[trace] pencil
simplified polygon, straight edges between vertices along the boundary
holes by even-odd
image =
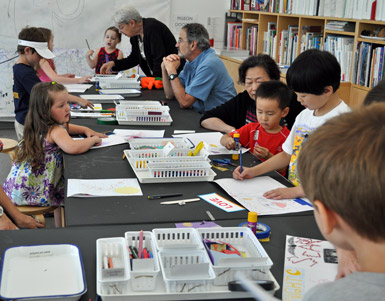
[[[90,51],[90,47],[88,42],[86,38],[85,40],[88,48]]]

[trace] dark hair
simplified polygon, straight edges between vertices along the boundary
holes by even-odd
[[[290,103],[292,95],[290,90],[289,89],[284,83],[280,81],[275,80],[273,81],[267,81],[260,84],[256,92],[256,101],[258,97],[266,99],[277,100],[279,105],[279,108],[282,110],[290,106]]]
[[[249,68],[259,67],[263,68],[268,75],[271,81],[272,80],[279,80],[280,78],[280,71],[277,65],[273,59],[268,55],[264,54],[260,54],[256,56],[251,56],[244,60],[240,66],[238,71],[239,75],[239,79],[238,82],[244,84],[245,82],[246,74]]]
[[[51,37],[52,33],[52,31],[50,29],[42,27],[39,27],[39,28],[42,32],[44,35],[46,43],[47,41],[48,43]]]
[[[194,41],[198,42],[197,43],[197,47],[202,50],[210,49],[211,45],[210,47],[209,35],[206,29],[202,24],[196,23],[188,23],[181,28],[186,31],[186,34],[188,42],[191,43]]]
[[[361,107],[349,113],[342,114],[329,120],[325,124],[318,128],[308,137],[299,154],[298,161],[298,174],[306,196],[313,202],[318,199],[328,208],[336,213],[361,236],[373,241],[384,241],[385,237],[385,175],[384,171],[385,157],[384,149],[385,145],[385,103],[374,103],[369,106]]]
[[[289,88],[296,92],[313,94],[316,95],[323,95],[325,87],[332,86],[335,93],[339,87],[340,83],[341,68],[336,58],[330,53],[326,51],[321,51],[317,49],[311,49],[303,52],[296,58],[289,68],[286,75],[286,81]]]
[[[45,36],[41,29],[36,27],[24,27],[20,32],[17,39],[21,40],[37,42],[46,42]],[[17,52],[20,54],[24,54],[24,49],[30,46],[26,46],[18,45],[17,48]],[[34,47],[29,47],[32,49],[32,55],[35,51]]]
[[[108,28],[105,31],[104,36],[106,35],[107,31],[112,30],[110,31],[114,31],[117,35],[118,40],[119,38],[119,42],[121,42],[121,33],[120,33],[118,28],[114,26],[112,26]]]
[[[25,160],[29,161],[33,168],[38,168],[39,166],[44,160],[45,155],[43,145],[44,140],[48,132],[53,126],[58,125],[51,115],[51,108],[54,102],[53,94],[61,91],[65,91],[66,89],[63,85],[53,82],[43,82],[41,83],[35,84],[31,91],[29,107],[24,126],[23,139],[21,146],[17,154],[16,161],[21,162]]]
[[[385,100],[385,80],[382,80],[374,87],[368,92],[365,98],[363,103],[364,105],[368,105],[374,102],[384,102]]]

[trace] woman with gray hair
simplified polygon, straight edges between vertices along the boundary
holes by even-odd
[[[166,25],[159,21],[153,18],[143,18],[137,10],[131,6],[125,6],[117,11],[114,16],[114,20],[120,32],[130,38],[130,42],[132,47],[131,54],[127,57],[121,60],[115,60],[104,64],[99,71],[102,73],[108,73],[112,71],[119,71],[128,69],[139,65],[140,67],[147,76],[158,77],[162,77],[161,65],[163,57],[172,54],[177,54],[176,41],[174,36]]]

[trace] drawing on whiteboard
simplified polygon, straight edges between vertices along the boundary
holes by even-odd
[[[16,61],[16,58],[7,62],[4,61],[17,56],[16,50],[18,33],[26,26],[46,27],[51,29],[55,37],[54,45],[55,63],[58,74],[71,73],[80,76],[90,75],[94,71],[87,65],[85,54],[88,49],[84,42],[87,38],[91,48],[96,49],[102,45],[104,29],[114,24],[112,17],[115,11],[120,7],[128,4],[126,0],[116,0],[108,4],[103,0],[88,1],[84,0],[69,0],[65,1],[49,0],[36,0],[32,1],[18,0],[1,0],[0,5],[0,18],[2,22],[0,29],[0,120],[4,120],[4,117],[14,117],[12,90],[12,67]],[[134,6],[146,17],[154,17],[168,25],[170,21],[170,0],[130,0],[129,4]],[[125,56],[131,52],[131,45],[128,38],[124,37],[119,45]]]

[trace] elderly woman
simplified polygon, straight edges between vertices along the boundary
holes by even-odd
[[[263,54],[248,57],[239,67],[239,83],[245,86],[245,90],[234,97],[225,103],[207,112],[201,117],[200,122],[201,126],[211,130],[218,131],[225,133],[229,133],[251,122],[257,122],[256,111],[255,93],[261,83],[267,81],[280,79],[280,72],[278,67],[274,60],[269,55]],[[289,113],[285,118],[285,122],[290,130],[298,113],[305,108],[295,100],[296,96],[292,92],[292,99]]]
[[[121,60],[117,60],[106,63],[100,69],[101,73],[107,73],[111,71],[119,71],[128,69],[139,65],[140,67],[147,76],[158,77],[162,77],[161,65],[163,57],[172,54],[177,54],[176,41],[174,36],[165,24],[153,18],[142,18],[139,12],[133,6],[126,6],[115,12],[114,20],[120,32],[130,38],[130,42],[132,46],[131,54],[127,57]]]

